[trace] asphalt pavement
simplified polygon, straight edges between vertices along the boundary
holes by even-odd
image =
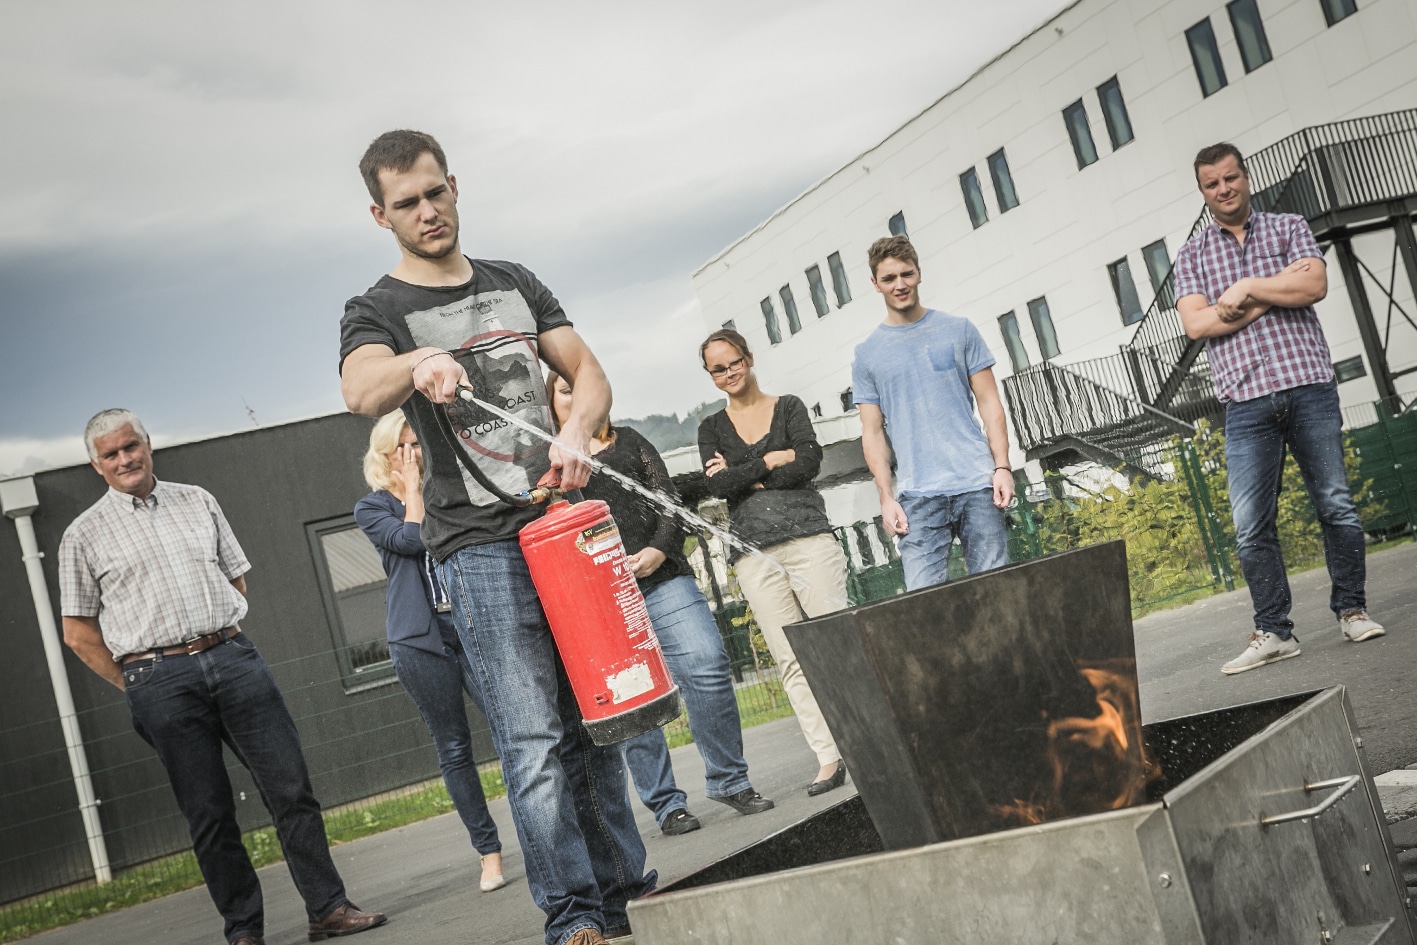
[[[1348,686],[1373,773],[1387,772],[1417,763],[1417,701],[1410,681],[1417,655],[1417,544],[1407,544],[1369,556],[1369,610],[1389,628],[1386,636],[1360,644],[1346,643],[1327,608],[1328,576],[1320,569],[1293,576],[1294,613],[1303,652],[1300,657],[1233,677],[1222,676],[1219,666],[1241,652],[1251,625],[1248,593],[1241,590],[1142,618],[1135,625],[1143,714],[1148,722],[1339,684]],[[332,851],[354,902],[390,914],[388,925],[358,936],[358,945],[541,945],[542,916],[529,897],[506,798],[488,805],[502,832],[507,888],[488,894],[479,893],[477,858],[458,819],[450,814],[338,846]],[[748,818],[703,797],[703,766],[692,745],[671,752],[678,783],[689,792],[691,809],[704,824],[700,831],[673,838],[661,835],[648,812],[636,804],[651,866],[664,881],[681,876],[850,796],[852,785],[812,799],[804,791],[817,766],[793,718],[747,729],[744,744],[755,787],[778,803],[774,810]],[[220,945],[221,922],[201,887],[33,937],[34,945]],[[282,863],[259,871],[266,897],[268,945],[295,945],[306,941],[303,909]],[[1394,834],[1407,830],[1416,820],[1396,826]]]

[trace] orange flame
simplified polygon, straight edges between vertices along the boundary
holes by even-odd
[[[988,807],[990,813],[1010,826],[1042,823],[1056,818],[1124,808],[1144,801],[1146,785],[1161,773],[1143,743],[1134,658],[1120,658],[1095,662],[1077,661],[1078,673],[1095,690],[1098,713],[1095,717],[1072,716],[1050,721],[1047,730],[1047,756],[1052,772],[1051,784],[1039,786],[1030,798]]]

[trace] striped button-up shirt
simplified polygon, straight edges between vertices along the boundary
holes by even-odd
[[[111,489],[67,528],[59,547],[59,572],[62,615],[99,618],[103,639],[116,658],[174,644],[233,625],[247,613],[246,599],[230,582],[251,568],[214,497],[201,487],[159,481],[145,501]]]
[[[1235,333],[1209,339],[1207,350],[1215,388],[1220,401],[1245,401],[1297,386],[1329,382],[1334,379],[1330,351],[1313,305],[1297,308],[1276,307]],[[1243,245],[1228,231],[1215,222],[1186,243],[1178,254],[1174,269],[1175,296],[1202,295],[1210,306],[1229,288],[1244,277],[1271,277],[1301,258],[1323,259],[1306,219],[1295,214],[1275,214],[1253,211],[1245,225],[1247,235]]]

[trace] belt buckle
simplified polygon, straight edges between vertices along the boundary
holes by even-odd
[[[194,637],[179,644],[184,647],[187,655],[194,655],[207,647],[199,646],[209,634],[202,634]]]
[[[452,606],[450,602],[438,602],[434,608],[436,613],[450,613],[452,610]]]

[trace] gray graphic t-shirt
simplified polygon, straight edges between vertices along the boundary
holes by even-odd
[[[366,294],[348,300],[341,323],[340,362],[362,344],[382,344],[401,354],[426,345],[452,351],[468,371],[479,399],[496,405],[543,430],[550,430],[550,415],[539,357],[538,334],[570,323],[553,294],[525,266],[503,261],[472,260],[473,278],[456,287],[420,287],[384,275]],[[416,391],[402,407],[424,450],[426,512],[422,532],[424,543],[439,561],[464,546],[514,538],[521,527],[541,514],[540,506],[519,510],[500,501],[483,487],[464,468],[438,426],[434,410],[447,410],[461,447],[500,490],[514,494],[532,488],[549,467],[547,442],[475,405],[436,406]]]

